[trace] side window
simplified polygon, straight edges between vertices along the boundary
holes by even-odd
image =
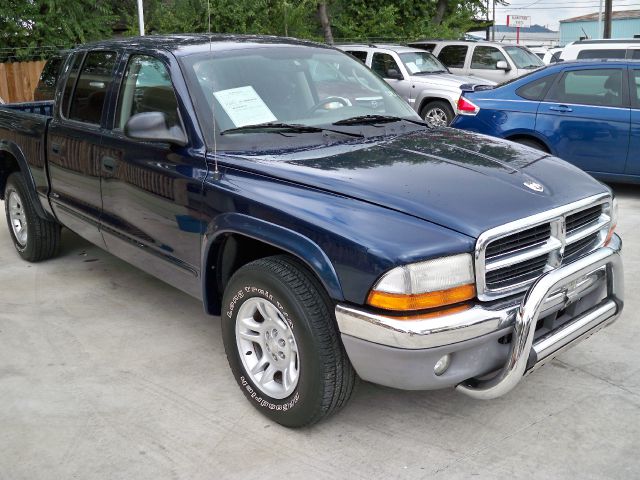
[[[577,59],[624,59],[626,54],[626,49],[586,49],[580,51],[577,56]]]
[[[115,52],[96,51],[88,53],[79,76],[70,106],[68,118],[72,120],[98,125],[100,124],[102,113],[107,91],[113,79],[113,71],[117,56]]]
[[[41,74],[39,79],[39,83],[49,88],[55,88],[61,65],[62,61],[62,57],[52,57],[46,64]]]
[[[516,94],[525,99],[535,101],[540,101],[556,77],[555,75],[550,75],[534,81],[516,90]]]
[[[604,106],[622,106],[622,69],[594,69],[592,70],[576,70],[565,72],[560,80],[551,90],[547,96],[547,100],[577,104]]]
[[[78,75],[79,70],[81,66],[84,55],[82,51],[81,53],[76,54],[71,65],[70,71],[65,85],[61,107],[61,115],[66,118],[68,115],[70,100],[73,93]]]
[[[362,51],[347,51],[347,52],[359,60],[363,63],[366,63],[367,53],[368,52]]]
[[[559,52],[556,52],[552,55],[550,60],[550,64],[554,63],[558,63],[560,60],[560,56],[561,58],[562,51],[557,51]]]
[[[163,63],[157,59],[147,56],[138,55],[131,57],[126,70],[119,97],[116,117],[115,128],[123,129],[130,117],[138,113],[151,112],[160,112],[166,114],[167,126],[171,127],[179,124],[178,104],[169,74]]]
[[[448,67],[453,68],[464,68],[465,59],[467,54],[468,47],[463,45],[448,45],[441,50],[438,55],[438,59]]]
[[[388,54],[382,53],[374,53],[372,59],[372,70],[377,73],[384,78],[389,77],[388,72],[390,69],[394,69],[400,74],[400,70],[396,62],[392,56]]]
[[[633,59],[640,60],[640,48],[636,49],[631,49],[629,52],[628,58]]]
[[[632,93],[631,91],[632,100],[637,108],[640,108],[640,69],[631,70],[631,77]]]
[[[484,69],[495,70],[497,62],[506,60],[505,56],[497,48],[488,46],[476,46],[473,52],[470,69]]]

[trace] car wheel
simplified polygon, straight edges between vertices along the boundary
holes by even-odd
[[[4,194],[6,216],[12,240],[20,256],[25,260],[32,262],[36,262],[48,259],[57,255],[60,241],[61,226],[57,222],[44,219],[38,215],[28,193],[28,187],[22,175],[18,173],[13,173],[8,178]]]
[[[422,108],[421,116],[429,128],[444,127],[449,126],[454,117],[454,112],[450,105],[444,101],[432,101]]]
[[[240,268],[230,280],[224,294],[221,323],[226,355],[236,381],[251,404],[267,417],[280,424],[289,427],[300,427],[313,424],[344,406],[352,394],[356,377],[339,337],[332,312],[333,305],[321,285],[305,266],[286,256],[275,256],[254,261]]]
[[[540,142],[533,139],[527,138],[518,138],[512,141],[528,147],[548,153],[550,153],[548,149]]]

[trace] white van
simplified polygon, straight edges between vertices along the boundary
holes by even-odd
[[[640,59],[640,39],[604,39],[600,40],[585,40],[573,42],[567,45],[564,49],[560,58],[564,60],[589,59]]]

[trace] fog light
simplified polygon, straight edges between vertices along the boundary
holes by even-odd
[[[434,372],[436,376],[439,376],[445,373],[448,368],[449,368],[451,360],[451,356],[450,354],[446,354],[438,360],[434,367]]]

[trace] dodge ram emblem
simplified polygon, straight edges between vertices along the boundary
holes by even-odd
[[[544,189],[543,186],[538,183],[531,181],[526,181],[523,185],[530,189],[537,192],[543,192]]]

